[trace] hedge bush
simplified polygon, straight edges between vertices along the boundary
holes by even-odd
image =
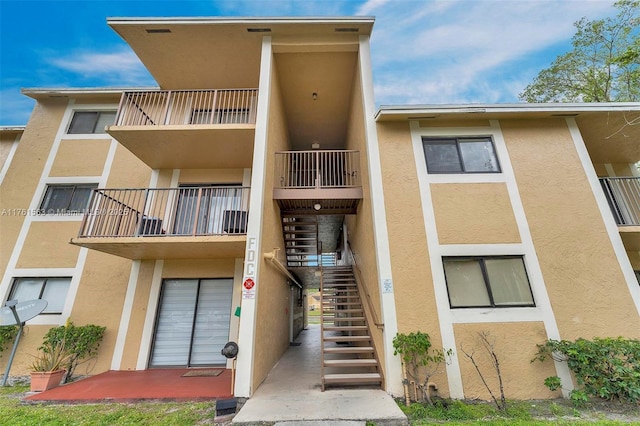
[[[627,339],[620,337],[615,338],[596,338],[589,340],[580,338],[575,341],[558,340],[548,340],[545,344],[538,345],[538,351],[533,361],[538,360],[543,361],[549,357],[557,361],[566,361],[569,367],[574,374],[577,382],[582,388],[574,391],[571,398],[578,401],[585,399],[584,394],[610,400],[616,399],[633,402],[640,402],[640,340]],[[553,390],[561,384],[558,378],[548,378],[545,382],[549,388]]]
[[[70,320],[66,325],[52,328],[44,335],[43,345],[38,349],[45,350],[49,347],[55,347],[58,345],[63,344],[68,355],[68,358],[64,367],[67,371],[63,383],[67,383],[73,375],[77,366],[82,363],[88,361],[96,356],[98,351],[99,346],[104,334],[106,327],[91,324],[82,326],[75,326]]]

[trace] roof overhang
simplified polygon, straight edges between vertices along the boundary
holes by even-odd
[[[271,36],[274,44],[279,40],[286,44],[294,40],[296,44],[305,41],[311,44],[337,42],[342,49],[345,38],[357,41],[359,35],[370,35],[375,20],[370,17],[294,17],[260,18],[183,17],[152,18],[108,18],[107,23],[132,49],[163,90],[189,89],[226,88],[230,89],[258,87],[259,83],[262,43],[265,36]]]
[[[640,103],[521,103],[517,104],[462,104],[424,105],[382,105],[374,116],[377,122],[389,121],[420,120],[431,120],[435,119],[446,120],[468,119],[472,117],[476,119],[525,118],[568,117],[597,112],[625,112],[640,111]]]
[[[128,87],[124,88],[114,87],[95,87],[93,88],[23,88],[21,91],[22,94],[37,100],[39,99],[58,98],[73,98],[77,99],[103,97],[119,97],[125,91],[157,90],[159,87]]]
[[[16,135],[20,134],[24,132],[26,126],[0,126],[0,134],[3,135]]]
[[[164,25],[204,25],[209,26],[213,25],[240,26],[249,29],[262,29],[265,34],[268,27],[270,34],[302,34],[307,35],[313,32],[319,32],[323,33],[334,32],[337,27],[339,33],[346,28],[356,28],[359,35],[370,35],[376,18],[369,16],[350,16],[348,17],[113,17],[107,18],[107,24],[117,31],[116,27],[124,25],[147,25],[151,26]],[[305,28],[300,28],[301,24]]]

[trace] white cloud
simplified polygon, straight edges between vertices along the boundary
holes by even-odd
[[[366,5],[375,6],[377,17],[371,45],[377,99],[385,104],[394,103],[511,102],[517,101],[517,95],[531,78],[533,68],[541,69],[549,65],[555,57],[552,49],[567,45],[574,32],[573,23],[584,16],[594,19],[613,13],[612,2],[607,1],[537,0],[522,1],[498,0],[471,1],[467,0],[439,0],[428,2],[387,2],[383,0],[370,0]]]
[[[358,15],[369,15],[373,11],[387,4],[391,0],[367,0],[364,4],[360,6],[356,13]]]
[[[53,58],[48,61],[53,66],[64,71],[77,74],[86,79],[99,79],[108,84],[115,84],[119,86],[134,85],[153,85],[154,83],[148,72],[134,53],[127,48],[108,53],[87,51],[78,51],[66,56]]]
[[[21,94],[19,87],[5,87],[0,92],[0,99],[3,99],[0,103],[0,122],[3,125],[18,125],[16,126],[26,125],[29,117],[36,101]]]

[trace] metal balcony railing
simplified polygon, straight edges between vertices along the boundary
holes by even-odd
[[[82,222],[79,237],[112,237],[238,235],[246,234],[250,188],[237,186],[208,186],[206,187],[187,187],[163,189],[95,189]]]
[[[313,151],[297,151],[277,152],[275,168],[276,177],[275,184],[277,188],[299,188],[303,189],[314,188],[344,188],[361,186],[359,166],[359,151],[337,150],[315,150]]]
[[[600,178],[600,182],[617,224],[625,226],[630,225],[640,225],[640,177],[612,177],[610,178]]]
[[[115,122],[117,126],[141,126],[217,124],[255,124],[258,89],[226,89],[220,90],[140,91],[129,91],[123,93]]]

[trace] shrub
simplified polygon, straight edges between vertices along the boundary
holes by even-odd
[[[48,347],[55,347],[63,345],[68,356],[63,366],[67,370],[63,383],[67,383],[73,375],[77,366],[94,358],[97,354],[99,346],[104,334],[106,327],[91,324],[82,326],[75,326],[70,320],[66,325],[52,328],[48,331],[44,337],[43,345],[39,349],[44,351]]]
[[[431,404],[429,385],[429,379],[438,372],[440,365],[445,361],[445,357],[452,354],[451,350],[445,351],[438,349],[433,349],[429,334],[421,332],[413,332],[409,334],[398,333],[393,339],[394,355],[400,355],[408,377],[414,382],[422,395],[420,399],[416,391],[415,400],[424,400]],[[405,389],[408,384],[405,378]]]
[[[592,340],[578,339],[574,342],[564,340],[560,341],[550,340],[543,344],[538,346],[538,351],[533,361],[538,360],[543,361],[549,357],[557,361],[566,361],[569,367],[574,374],[577,382],[583,389],[572,392],[572,400],[577,402],[584,401],[587,395],[609,400],[616,399],[634,402],[640,402],[640,340],[620,338],[596,338]],[[548,378],[544,383],[551,389],[558,388],[561,380]]]
[[[7,326],[0,326],[0,357],[3,351],[9,346],[9,344],[13,342],[17,335],[18,330],[18,326],[14,325]]]

